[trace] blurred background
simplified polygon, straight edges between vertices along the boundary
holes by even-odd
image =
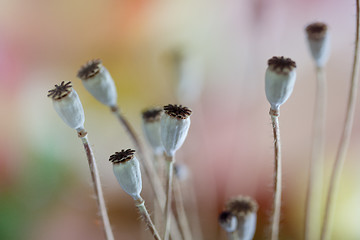
[[[75,131],[66,126],[57,115],[46,92],[62,81],[72,81],[84,107],[86,118],[85,124],[98,164],[110,219],[116,239],[151,239],[151,235],[139,218],[131,198],[122,191],[113,174],[108,158],[116,151],[133,147],[132,142],[107,107],[100,104],[86,91],[76,75],[81,65],[94,58],[101,58],[116,82],[119,106],[144,141],[141,126],[141,113],[145,108],[175,103],[186,105],[193,110],[192,123],[187,140],[178,153],[177,162],[187,165],[191,177],[184,182],[185,189],[194,189],[198,205],[191,201],[185,203],[192,220],[194,212],[198,211],[201,225],[192,224],[193,231],[202,232],[203,239],[227,239],[216,219],[228,198],[241,194],[251,196],[259,202],[258,223],[255,239],[263,239],[268,232],[272,201],[273,143],[268,104],[264,92],[264,75],[268,59],[274,56],[290,57],[297,62],[297,83],[290,99],[281,109],[280,123],[282,136],[284,185],[281,230],[281,239],[300,239],[302,235],[305,193],[309,165],[315,86],[315,70],[306,43],[304,28],[313,21],[325,21],[330,27],[332,44],[331,55],[326,71],[328,79],[328,98],[325,182],[334,159],[343,122],[350,79],[355,29],[355,1],[315,0],[196,0],[169,1],[157,0],[96,0],[48,1],[0,0],[0,240],[103,239],[87,163],[82,144]],[[360,230],[358,226],[360,193],[359,180],[360,110],[357,106],[351,142],[341,181],[336,210],[333,239],[360,239]],[[149,209],[153,212],[153,196],[145,182],[143,194]]]

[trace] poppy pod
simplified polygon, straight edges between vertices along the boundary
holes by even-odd
[[[147,110],[142,113],[142,124],[145,137],[152,148],[155,154],[159,155],[163,153],[163,146],[161,141],[160,126],[160,119],[163,112],[164,111],[160,108],[152,108]]]
[[[229,200],[226,205],[226,211],[230,212],[237,217],[238,223],[237,229],[238,233],[239,239],[244,240],[252,240],[254,236],[256,228],[257,216],[258,205],[257,205],[256,201],[249,197],[245,196],[239,196]]]
[[[53,101],[53,105],[55,110],[63,121],[70,127],[77,130],[80,130],[84,128],[84,124],[85,118],[84,111],[81,102],[77,93],[72,87],[71,82],[65,83],[63,80],[60,85],[55,85],[54,89],[48,91],[48,97],[51,97]]]
[[[105,105],[111,107],[115,107],[117,102],[117,93],[115,85],[113,79],[107,69],[102,65],[102,61],[100,59],[96,59],[87,62],[78,72],[77,77],[81,79],[85,88],[99,101]]]
[[[165,151],[167,156],[174,156],[175,152],[181,147],[185,140],[190,126],[190,116],[192,112],[189,108],[178,105],[168,105],[164,107],[164,113],[161,117],[161,140]]]
[[[123,190],[127,193],[135,200],[140,199],[140,194],[142,190],[142,181],[141,176],[140,165],[138,159],[134,156],[135,150],[127,149],[120,152],[116,152],[115,154],[111,155],[109,159],[113,164],[113,171],[119,183]]]
[[[279,57],[274,57],[268,60],[268,67],[266,71],[265,78],[265,88],[266,96],[271,106],[271,109],[278,111],[280,107],[290,96],[293,90],[295,84],[296,76],[296,63],[289,58]]]
[[[309,48],[313,58],[315,61],[317,66],[319,67],[323,67],[326,63],[329,57],[330,53],[330,38],[328,28],[326,24],[320,22],[316,22],[311,24],[306,27],[306,31]]]

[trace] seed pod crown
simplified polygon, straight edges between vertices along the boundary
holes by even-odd
[[[100,70],[102,63],[101,59],[95,59],[88,61],[86,64],[81,67],[76,76],[83,80],[86,80],[97,75],[100,71]]]
[[[60,85],[58,85],[56,84],[54,89],[48,91],[48,95],[46,96],[50,97],[55,100],[59,100],[67,96],[71,91],[72,86],[70,81],[65,84],[65,83],[63,80]]]
[[[180,119],[185,119],[189,117],[192,113],[192,111],[188,108],[181,105],[174,105],[171,104],[164,106],[165,115],[166,114],[175,118]]]
[[[306,31],[309,39],[316,40],[320,40],[324,38],[327,32],[328,28],[326,24],[324,23],[318,22],[316,22],[311,24],[306,27]]]
[[[289,72],[296,68],[296,63],[289,58],[284,58],[283,56],[279,57],[277,57],[275,56],[268,60],[268,65],[270,69],[278,73]]]
[[[126,150],[121,150],[121,152],[115,152],[115,154],[111,155],[109,159],[109,161],[110,161],[115,164],[116,163],[124,163],[132,159],[133,159],[135,151],[135,150],[128,149]]]
[[[144,121],[147,122],[152,122],[159,121],[162,113],[164,111],[160,108],[158,107],[154,107],[156,108],[153,108],[143,111],[142,116]]]
[[[255,213],[257,211],[258,207],[257,203],[251,198],[246,196],[239,196],[229,200],[226,205],[226,210],[237,216],[245,216],[251,213]]]

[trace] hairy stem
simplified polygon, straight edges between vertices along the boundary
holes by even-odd
[[[319,235],[318,230],[320,226],[320,220],[319,216],[321,212],[322,181],[323,177],[324,153],[325,134],[326,116],[326,79],[324,69],[323,67],[317,67],[316,71],[317,73],[317,80],[316,95],[314,113],[314,119],[312,144],[311,155],[307,188],[305,204],[304,233],[304,240],[318,239]]]
[[[114,238],[111,228],[106,208],[105,201],[103,195],[99,174],[96,163],[94,155],[88,140],[86,131],[83,129],[79,131],[78,130],[78,135],[81,139],[86,153],[90,170],[92,182],[93,184],[95,195],[100,214],[104,228],[105,233],[106,237],[107,240],[113,240]]]
[[[328,190],[327,196],[324,216],[321,236],[321,240],[326,240],[330,238],[332,217],[335,206],[335,197],[337,193],[340,178],[345,159],[345,157],[348,147],[350,139],[354,116],[355,110],[355,105],[357,96],[357,92],[359,76],[359,58],[360,24],[360,19],[359,15],[360,9],[359,0],[356,0],[356,26],[355,47],[353,63],[351,80],[351,84],[349,92],[348,102],[344,125],[335,161],[333,167]]]
[[[279,112],[271,109],[270,114],[272,122],[273,133],[274,139],[274,154],[275,166],[274,173],[275,171],[274,182],[274,204],[272,220],[271,235],[271,240],[278,240],[279,230],[280,219],[281,205],[282,180],[281,155],[281,150],[280,131],[278,118]]]
[[[145,206],[145,201],[140,197],[139,199],[135,200],[136,207],[138,208],[140,214],[144,220],[147,226],[150,230],[155,240],[161,240],[161,239],[156,228],[155,227],[147,210]]]
[[[165,227],[164,240],[168,240],[170,231],[171,221],[170,214],[171,216],[172,189],[173,175],[174,163],[175,159],[174,156],[165,156],[166,158],[168,176],[168,180],[166,185],[166,189],[167,195],[166,194],[165,212],[164,216],[165,220]]]

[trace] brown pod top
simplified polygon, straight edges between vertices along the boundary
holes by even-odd
[[[186,107],[184,107],[181,105],[174,105],[171,104],[164,106],[165,115],[166,114],[172,117],[179,119],[185,119],[189,117],[192,113],[192,112],[193,111]]]
[[[109,161],[110,161],[115,164],[116,163],[124,163],[132,159],[133,159],[135,151],[135,150],[128,149],[126,150],[121,150],[121,152],[116,152],[112,155],[110,156]]]
[[[58,85],[56,84],[54,89],[48,91],[48,95],[46,96],[50,97],[55,100],[59,100],[65,97],[69,94],[70,94],[72,86],[70,81],[65,84],[65,83],[63,80],[60,85]]]
[[[102,65],[102,60],[100,59],[95,59],[88,61],[86,64],[81,67],[76,76],[82,80],[86,80],[92,77],[93,77],[99,73]]]
[[[306,27],[306,31],[309,39],[316,40],[320,40],[324,38],[327,32],[328,28],[326,24],[324,23],[318,22],[316,22],[311,24]]]

